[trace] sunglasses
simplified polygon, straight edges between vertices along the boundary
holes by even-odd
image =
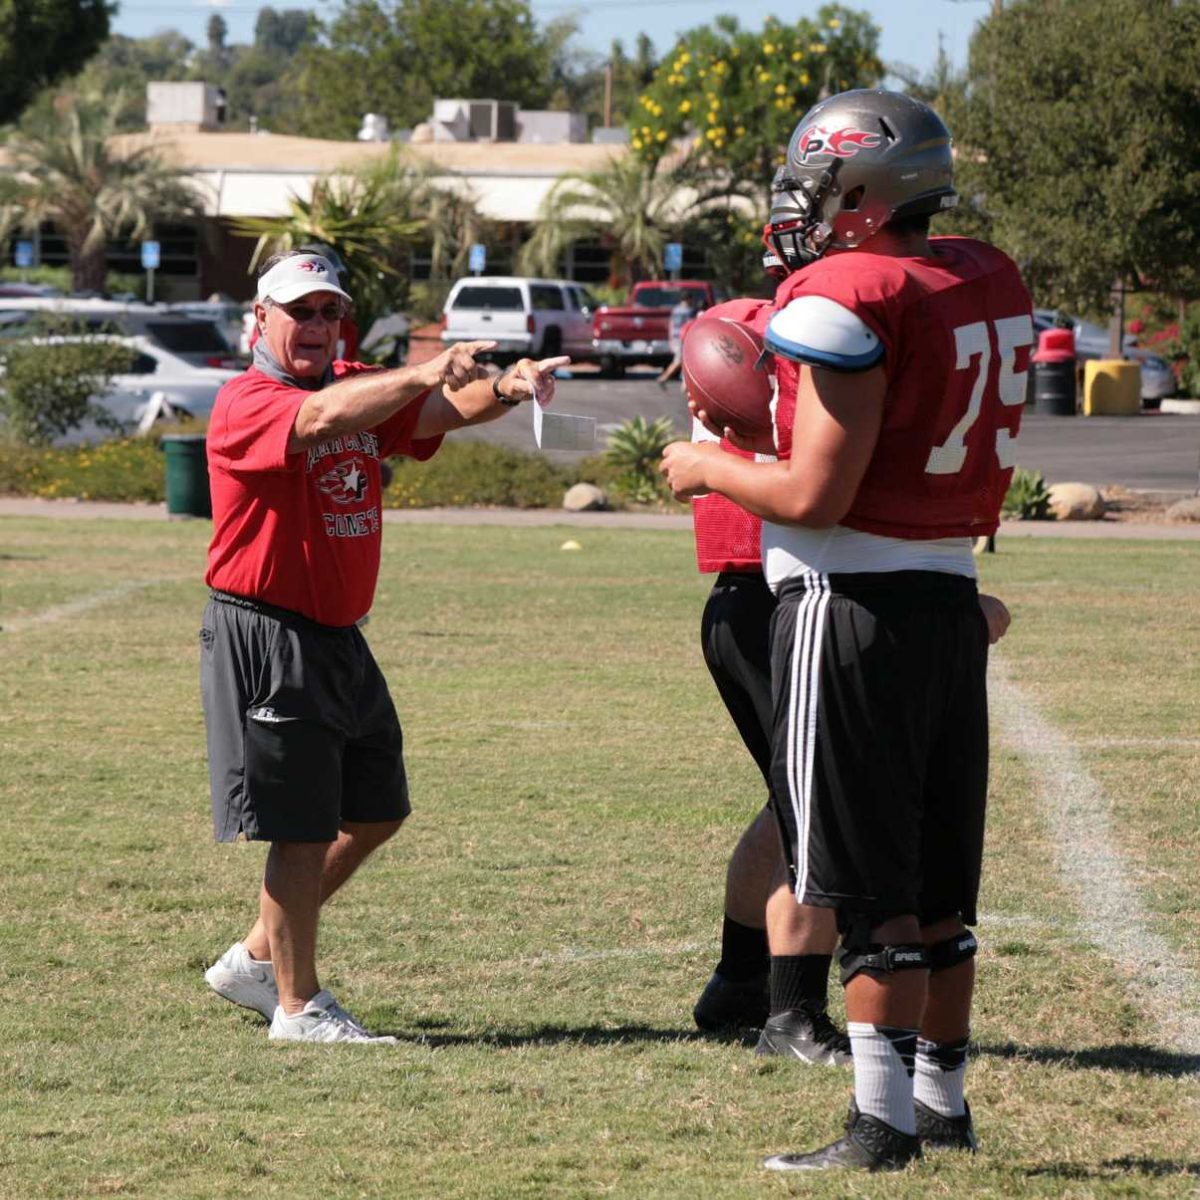
[[[336,302],[329,302],[317,308],[310,305],[301,303],[278,305],[292,320],[300,324],[307,323],[317,316],[327,323],[333,323],[341,320],[344,314],[343,306]]]

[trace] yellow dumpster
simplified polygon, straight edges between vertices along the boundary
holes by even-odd
[[[1120,360],[1089,360],[1084,363],[1083,415],[1131,415],[1141,411],[1141,368],[1138,362]]]

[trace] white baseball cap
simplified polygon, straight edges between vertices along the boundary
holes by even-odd
[[[313,292],[331,292],[352,303],[352,297],[339,286],[337,271],[328,259],[316,254],[297,254],[285,258],[269,270],[257,282],[257,298],[260,302],[268,299],[281,304],[287,304]]]

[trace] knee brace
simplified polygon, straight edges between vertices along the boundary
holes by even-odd
[[[931,965],[925,946],[920,943],[909,943],[886,945],[870,941],[870,931],[888,918],[877,914],[854,914],[839,912],[838,923],[843,936],[839,959],[842,986],[846,985],[860,972],[864,971],[876,977],[899,970],[926,969]]]
[[[963,930],[962,932],[942,941],[933,944],[927,947],[930,970],[935,972],[949,969],[969,960],[975,956],[979,943],[971,930]]]
[[[929,957],[925,947],[919,943],[909,943],[890,945],[872,943],[856,949],[844,947],[839,958],[842,985],[846,986],[860,971],[877,976],[901,970],[930,968]]]

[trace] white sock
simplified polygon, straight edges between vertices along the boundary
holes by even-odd
[[[852,1047],[855,1082],[855,1099],[860,1112],[873,1116],[902,1133],[914,1135],[916,1131],[913,1103],[914,1093],[914,1063],[918,1031],[849,1021],[847,1028]]]
[[[968,1039],[944,1043],[933,1042],[919,1037],[915,1066],[914,1095],[922,1104],[944,1116],[955,1117],[965,1114],[964,1086],[968,1046]]]

